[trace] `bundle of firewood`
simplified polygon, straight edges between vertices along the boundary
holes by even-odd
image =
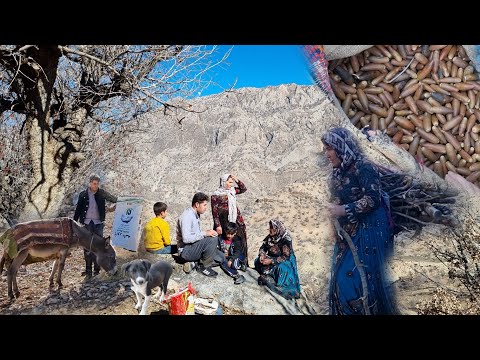
[[[403,230],[414,230],[419,232],[423,226],[432,223],[443,224],[451,227],[458,225],[458,221],[453,214],[452,204],[455,204],[455,198],[458,193],[456,190],[437,184],[427,184],[420,181],[410,175],[392,171],[381,167],[380,169],[382,190],[388,194],[390,199],[390,208],[393,221],[395,225],[394,232],[396,234]]]

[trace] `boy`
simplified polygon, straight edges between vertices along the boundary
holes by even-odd
[[[228,268],[231,270],[240,270],[245,272],[247,268],[244,257],[243,253],[242,244],[242,239],[236,234],[238,229],[238,225],[236,223],[228,222],[225,231],[224,239],[222,236],[221,245],[222,249],[228,262]]]
[[[162,202],[158,202],[154,204],[153,210],[156,217],[151,219],[145,226],[145,247],[148,252],[155,254],[171,254],[171,249],[170,228],[168,223],[164,220],[166,216],[167,210],[167,205]]]

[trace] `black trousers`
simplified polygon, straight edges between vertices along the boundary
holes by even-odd
[[[96,259],[96,255],[92,252],[86,249],[84,249],[84,255],[86,266],[86,270],[85,268],[86,273],[92,274],[92,266],[93,264],[93,269],[96,273],[100,271],[100,266],[97,264]],[[104,224],[103,223],[99,224],[95,224],[92,220],[90,223],[86,225],[90,232],[93,232],[98,235],[103,237]]]

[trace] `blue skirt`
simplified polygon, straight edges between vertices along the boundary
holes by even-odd
[[[385,207],[381,206],[360,220],[355,234],[351,239],[356,248],[360,262],[364,264],[368,293],[368,303],[370,314],[392,314],[396,312],[389,292],[385,283],[385,274],[386,262],[393,249],[393,234]],[[353,255],[346,241],[337,241],[334,252],[329,295],[329,301],[330,313],[334,315],[341,315],[364,314],[362,285],[359,272],[354,262]]]
[[[288,299],[293,298],[300,298],[300,284],[295,256],[292,249],[288,260],[282,262],[274,266],[265,266],[261,264],[258,257],[255,260],[254,264],[256,269],[260,274],[264,274],[272,278],[275,283],[275,289],[272,289]]]

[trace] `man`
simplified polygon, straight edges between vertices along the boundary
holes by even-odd
[[[192,262],[198,262],[197,270],[207,276],[213,277],[219,275],[210,267],[214,264],[216,256],[219,263],[222,259],[218,257],[218,252],[217,248],[218,240],[218,233],[214,230],[201,231],[200,226],[200,215],[206,212],[207,208],[207,203],[209,199],[208,195],[199,192],[194,195],[192,202],[192,206],[184,211],[178,220],[177,225],[177,244],[179,256],[187,262],[184,266],[185,272],[189,273],[196,266]]]
[[[117,198],[106,191],[99,188],[100,177],[94,174],[89,177],[89,187],[80,193],[75,211],[74,220],[84,224],[91,232],[103,237],[104,224],[106,209],[106,201],[113,203],[117,203]],[[86,268],[82,275],[88,278],[92,278],[92,264],[94,269],[93,275],[95,276],[99,274],[100,268],[96,261],[96,257],[94,253],[84,249],[84,256],[86,264]],[[111,206],[108,211],[115,211],[115,205]]]

